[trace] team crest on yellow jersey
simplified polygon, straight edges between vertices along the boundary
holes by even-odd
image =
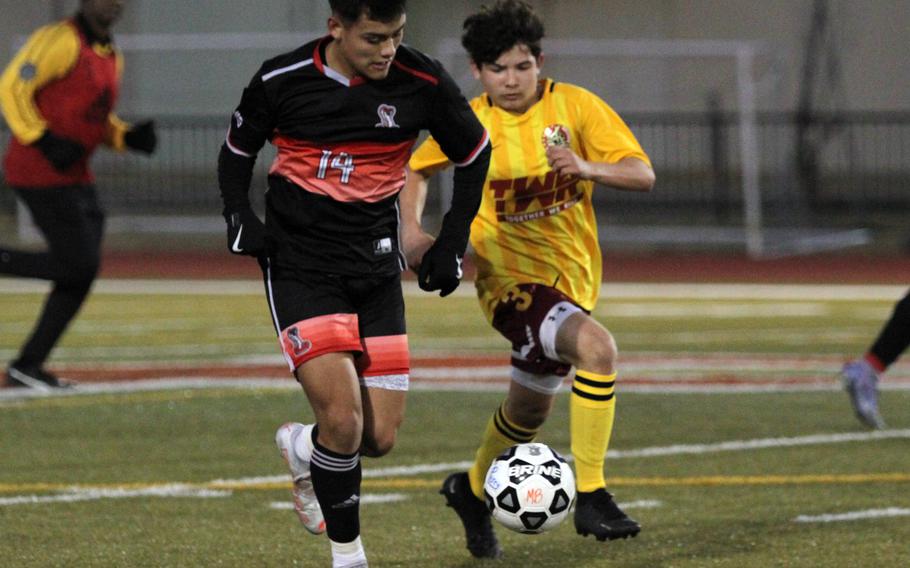
[[[570,134],[568,129],[564,126],[560,124],[554,124],[544,128],[542,136],[542,142],[545,148],[552,146],[569,147],[570,143]]]

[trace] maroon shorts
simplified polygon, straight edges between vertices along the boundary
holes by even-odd
[[[555,350],[555,337],[560,325],[564,322],[566,318],[576,312],[588,313],[567,296],[554,288],[539,284],[520,284],[507,291],[504,298],[494,309],[492,326],[502,335],[512,343],[511,364],[517,369],[535,375],[547,375],[566,376],[572,368],[570,364],[559,360]]]

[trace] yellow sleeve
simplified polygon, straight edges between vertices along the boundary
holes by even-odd
[[[594,94],[582,89],[579,99],[580,113],[582,119],[581,130],[585,146],[589,155],[588,159],[610,163],[615,163],[627,157],[636,157],[651,166],[650,160],[629,128],[616,111],[605,102]]]
[[[412,171],[418,171],[427,170],[431,173],[445,168],[449,163],[448,157],[444,154],[436,140],[431,136],[424,141],[413,153],[409,162],[409,166]]]
[[[37,91],[45,85],[69,73],[77,61],[80,46],[80,42],[76,31],[68,22],[61,22],[40,28],[33,33],[22,48],[14,57],[0,77],[0,105],[7,123],[15,136],[22,144],[30,144],[42,136],[47,127],[47,123],[37,108],[34,98]]]
[[[108,116],[108,130],[105,144],[117,151],[124,151],[126,148],[124,136],[132,126],[118,117],[115,113],[111,112]],[[123,67],[123,58],[119,50],[116,54],[116,65],[118,82],[122,75]]]

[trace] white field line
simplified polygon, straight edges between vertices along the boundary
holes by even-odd
[[[364,505],[404,501],[409,499],[405,494],[385,494],[369,495],[361,495],[360,504]],[[640,500],[631,502],[619,503],[619,505],[622,509],[643,508],[657,508],[663,505],[662,501],[654,500]],[[294,510],[295,506],[293,502],[271,502],[268,506],[272,509],[281,510]]]
[[[624,502],[619,504],[622,509],[641,508],[657,508],[663,506],[663,502],[656,500],[636,500],[638,501]]]
[[[607,453],[607,459],[621,459],[659,457],[727,452],[792,447],[910,438],[910,428],[899,430],[882,430],[864,433],[818,434],[809,436],[730,441],[706,444],[684,444],[644,448],[629,450],[612,450]],[[363,479],[413,476],[436,473],[463,470],[469,468],[473,462],[469,461],[374,468],[364,468]],[[288,474],[272,476],[245,478],[229,480],[221,479],[214,480],[205,485],[213,487],[234,487],[267,483],[280,483],[288,480]],[[565,452],[567,459],[572,456]]]
[[[785,306],[776,305],[773,310],[766,303],[756,304],[744,304],[736,303],[730,304],[675,302],[625,302],[615,299],[601,303],[595,311],[596,315],[606,318],[632,318],[689,319],[693,318],[722,319],[738,319],[742,318],[765,319],[823,317],[831,316],[832,310],[829,305],[817,302],[788,302]]]
[[[602,301],[608,301],[614,298],[667,298],[671,299],[740,300],[745,299],[823,301],[836,300],[897,301],[906,291],[906,286],[873,285],[805,284],[714,284],[690,283],[658,284],[648,283],[607,283],[602,285]],[[93,292],[97,294],[116,294],[129,295],[144,294],[181,295],[264,295],[263,282],[256,280],[187,280],[101,279],[95,283]],[[1,279],[0,284],[0,294],[43,293],[49,290],[49,285],[42,281],[14,279]],[[420,290],[414,281],[403,282],[405,295],[426,297],[426,293]],[[476,294],[470,282],[466,282],[455,291],[455,295],[473,298]]]
[[[392,493],[388,494],[365,494],[360,496],[360,505],[380,504],[405,501],[409,499],[407,495],[399,493]],[[281,502],[271,502],[269,505],[270,508],[278,510],[292,510],[296,507],[292,501],[283,501]]]
[[[905,439],[910,438],[910,429],[896,429],[861,433],[822,434],[784,438],[786,437],[731,441],[707,444],[693,444],[646,448],[635,450],[615,450],[608,453],[607,458],[619,459],[626,458],[661,457],[679,455],[687,455],[739,451],[748,451],[760,449],[809,446],[891,439]]]
[[[910,516],[910,509],[904,508],[889,507],[882,509],[873,509],[836,514],[808,515],[801,515],[793,519],[793,522],[802,523],[824,523],[850,521],[903,516]]]
[[[0,405],[30,399],[79,396],[88,395],[205,389],[296,390],[300,388],[293,379],[266,379],[254,377],[196,377],[140,380],[125,382],[84,383],[70,390],[48,392],[29,389],[0,389]],[[817,383],[800,384],[754,383],[732,384],[694,384],[683,382],[674,385],[659,378],[649,378],[654,384],[641,384],[627,383],[621,387],[624,393],[669,394],[746,394],[820,392],[834,392],[842,390],[841,385],[832,380],[831,384]],[[413,381],[410,386],[411,391],[444,392],[505,392],[509,385],[504,376],[501,381],[447,381],[443,382]],[[889,382],[885,381],[878,386],[883,391],[910,391],[910,382]],[[564,385],[561,390],[566,393],[570,387]]]
[[[28,495],[5,498],[0,498],[0,506],[8,506],[28,504],[65,503],[106,499],[117,499],[141,497],[178,498],[217,498],[228,497],[232,495],[232,491],[207,489],[179,484],[171,484],[138,489],[115,488],[111,489],[85,489],[75,488],[59,495]]]
[[[219,488],[239,488],[270,483],[282,483],[288,480],[287,474],[271,476],[264,476],[235,479],[217,479],[206,483],[204,488],[185,484],[171,484],[138,489],[73,489],[64,494],[47,496],[30,495],[5,498],[0,498],[0,506],[61,502],[87,501],[106,498],[151,497],[187,497],[206,498],[231,496],[231,491]],[[644,448],[633,450],[614,450],[607,454],[608,459],[661,457],[736,451],[751,451],[761,449],[882,440],[889,439],[910,438],[910,429],[898,430],[884,430],[866,433],[823,434],[809,436],[731,441],[707,444],[694,444]],[[363,469],[363,478],[379,478],[413,476],[466,469],[472,465],[470,461]],[[632,504],[641,507],[659,506],[659,502],[643,501]]]

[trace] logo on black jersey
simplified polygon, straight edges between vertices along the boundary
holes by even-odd
[[[243,123],[243,119],[242,115],[239,110],[234,112],[233,117],[234,117],[237,128],[241,128]]]
[[[395,121],[395,116],[397,112],[397,108],[391,105],[383,104],[377,108],[377,113],[381,121],[373,126],[383,128],[399,128],[399,125]]]
[[[392,252],[392,239],[387,237],[373,241],[373,251],[374,255],[380,255],[387,254]]]

